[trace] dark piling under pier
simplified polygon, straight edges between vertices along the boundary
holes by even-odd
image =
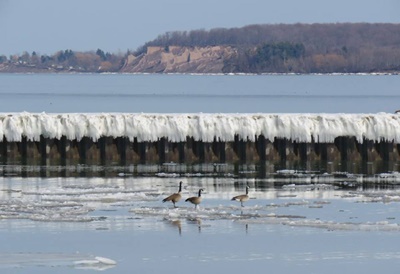
[[[190,164],[199,163],[232,163],[249,164],[267,162],[299,161],[303,162],[314,161],[326,161],[330,162],[339,161],[363,162],[384,161],[400,161],[400,145],[395,143],[383,140],[379,142],[365,139],[362,143],[357,141],[355,137],[337,137],[333,143],[324,143],[314,142],[306,143],[276,138],[270,141],[261,135],[253,141],[241,140],[237,135],[233,142],[224,142],[217,140],[210,142],[197,141],[188,136],[185,142],[170,142],[167,138],[162,138],[155,142],[138,142],[136,138],[132,141],[125,137],[114,138],[110,137],[102,137],[96,142],[86,136],[80,140],[69,140],[65,137],[58,139],[51,139],[41,136],[40,141],[30,141],[24,136],[20,142],[8,142],[5,137],[0,144],[0,160],[4,163],[11,161],[16,161],[33,165],[42,165],[48,163],[63,163],[67,161],[96,164],[102,164],[110,162],[116,162],[124,165],[137,164],[184,163]]]

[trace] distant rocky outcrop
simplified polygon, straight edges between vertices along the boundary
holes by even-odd
[[[138,56],[129,55],[121,71],[127,73],[223,73],[224,61],[230,58],[237,53],[237,49],[227,46],[188,47],[172,46],[161,47],[157,46],[147,46],[147,52]]]

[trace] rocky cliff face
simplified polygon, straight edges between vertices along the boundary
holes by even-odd
[[[224,61],[237,53],[235,49],[227,46],[194,47],[184,47],[170,46],[168,47],[148,47],[146,53],[139,56],[130,55],[121,71],[121,72],[134,73],[223,73]]]

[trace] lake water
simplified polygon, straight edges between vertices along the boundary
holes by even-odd
[[[396,75],[367,76],[363,75],[256,75],[204,75],[99,75],[42,74],[38,75],[0,74],[0,112],[46,112],[51,113],[80,112],[121,112],[136,113],[140,112],[171,113],[253,113],[257,112],[270,113],[370,113],[385,112],[392,113],[399,108],[400,91],[400,76]]]
[[[130,166],[126,167],[92,166],[43,167],[20,166],[1,166],[0,189],[0,271],[6,273],[135,273],[175,273],[189,270],[193,273],[240,273],[244,272],[299,273],[396,273],[400,265],[400,174],[389,170],[367,178],[347,171],[321,174],[318,170],[290,170],[268,169],[262,177],[258,176],[257,167],[217,165],[190,167],[183,165],[165,164],[160,166]],[[360,113],[393,112],[400,108],[400,76],[300,76],[150,75],[14,75],[0,74],[0,112],[42,112],[55,113],[78,112],[155,112],[160,113],[205,112],[246,113],[263,112]],[[161,203],[163,198],[176,191],[179,181],[183,182],[182,198],[175,210],[170,203]],[[230,198],[243,193],[247,183],[250,187],[250,199],[243,208]],[[183,200],[197,194],[199,188],[204,188],[203,200],[198,210]]]

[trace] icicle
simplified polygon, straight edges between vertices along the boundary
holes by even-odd
[[[187,136],[206,142],[212,142],[214,138],[224,141],[233,141],[236,135],[245,140],[255,141],[256,136],[263,135],[270,140],[276,138],[285,138],[300,142],[309,142],[313,139],[319,142],[332,143],[337,136],[354,136],[361,144],[365,138],[376,141],[386,140],[400,143],[400,116],[395,114],[380,113],[376,114],[265,114],[261,113],[253,114],[135,114],[122,113],[76,114],[64,114],[24,113],[0,114],[0,139],[6,137],[8,141],[21,141],[23,136],[32,141],[39,141],[41,136],[58,139],[65,135],[70,140],[75,139],[79,140],[87,136],[96,142],[101,136],[118,137],[127,137],[132,141],[135,137],[139,141],[155,141],[164,137],[173,142],[185,141]]]

